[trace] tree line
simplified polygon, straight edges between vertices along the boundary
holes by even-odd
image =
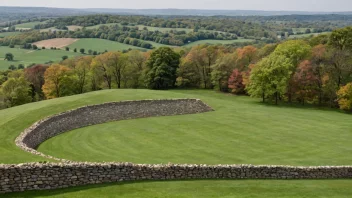
[[[4,46],[17,45],[26,45],[26,44],[43,40],[57,38],[96,38],[105,39],[148,49],[152,49],[153,45],[147,41],[150,41],[167,45],[182,46],[189,43],[200,40],[214,39],[215,40],[232,40],[237,39],[237,35],[229,33],[204,31],[194,32],[171,30],[167,32],[155,31],[149,31],[146,27],[141,30],[137,27],[131,27],[116,25],[107,26],[103,25],[95,29],[80,29],[76,31],[56,31],[48,32],[32,31],[23,33],[19,35],[8,36],[0,40],[0,45]]]
[[[230,48],[220,45],[199,45],[188,49],[163,47],[152,51],[144,52],[133,50],[126,53],[118,52],[107,52],[94,56],[86,56],[69,59],[50,66],[38,65],[21,70],[3,72],[2,77],[0,78],[3,106],[8,107],[23,104],[28,102],[77,94],[104,89],[135,88],[165,89],[184,88],[213,89],[224,92],[261,98],[263,102],[279,104],[280,103],[289,103],[312,104],[352,111],[352,26],[333,31],[331,35],[324,35],[304,40],[292,40],[275,44],[268,44],[260,48],[248,45],[240,48]]]

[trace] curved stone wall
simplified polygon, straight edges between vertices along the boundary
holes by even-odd
[[[37,122],[23,132],[20,136],[16,138],[16,145],[26,151],[45,157],[63,161],[70,161],[68,160],[60,159],[46,155],[35,150],[41,143],[50,138],[65,132],[75,129],[87,126],[99,124],[112,121],[161,116],[165,116],[191,114],[207,112],[213,110],[199,99],[170,99],[168,100],[152,100],[130,101],[115,102],[88,106],[83,107],[46,118]]]
[[[309,167],[275,166],[265,165],[261,166],[243,165],[176,165],[172,164],[164,165],[133,164],[129,163],[86,163],[68,161],[45,155],[35,150],[38,145],[49,138],[70,130],[90,125],[119,120],[157,116],[162,116],[188,114],[212,111],[211,108],[199,100],[195,99],[179,99],[175,100],[154,100],[132,101],[117,102],[83,107],[46,118],[36,123],[22,133],[16,140],[16,144],[24,150],[47,157],[63,161],[60,163],[31,163],[15,165],[0,165],[0,193],[13,192],[29,190],[39,190],[63,188],[82,185],[115,182],[142,180],[219,179],[352,179],[352,166],[325,166]]]

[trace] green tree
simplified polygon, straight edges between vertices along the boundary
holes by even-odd
[[[279,56],[283,56],[289,59],[292,64],[291,65],[288,69],[291,75],[289,79],[293,79],[293,75],[295,74],[296,69],[301,62],[305,59],[310,56],[311,51],[311,47],[304,41],[300,40],[291,40],[279,45],[278,46],[275,50],[274,53]],[[289,102],[292,102],[292,100],[294,96],[294,92],[293,88],[294,86],[292,81],[289,81],[289,83],[287,89],[287,97]]]
[[[64,55],[66,56],[62,56],[62,60],[64,60],[68,59],[68,56]]]
[[[237,57],[232,54],[228,54],[218,59],[217,60],[215,64],[212,67],[211,77],[212,83],[216,87],[221,91],[227,92],[228,88],[228,79],[236,65],[236,61],[235,58]]]
[[[352,50],[352,27],[345,27],[347,28],[338,29],[333,31],[330,36],[329,43],[332,46],[340,50],[346,50],[344,49]]]
[[[84,54],[85,53],[85,49],[83,48],[81,48],[80,51],[81,54]]]
[[[23,64],[19,64],[17,68],[18,69],[24,69],[25,68]]]
[[[152,53],[146,64],[148,70],[147,71],[146,80],[145,82],[149,88],[154,89],[167,89],[174,86],[176,81],[176,72],[180,62],[180,55],[172,50],[171,48],[167,47],[161,47]]]
[[[278,104],[278,100],[280,96],[286,93],[289,81],[291,77],[292,73],[291,69],[292,67],[292,63],[290,59],[282,55],[277,54],[273,53],[268,57],[261,60],[253,69],[250,76],[250,81],[246,89],[252,97],[262,97],[265,103],[265,98],[270,97],[275,97],[275,104]]]
[[[17,69],[14,65],[10,65],[8,69],[11,70],[16,70]]]
[[[6,53],[4,60],[11,61],[15,60],[14,59],[14,55],[11,53]]]
[[[68,47],[65,48],[67,52],[68,51],[71,49]]]
[[[5,103],[6,103],[8,107],[20,105],[31,102],[32,99],[29,93],[30,93],[30,89],[29,82],[26,81],[23,76],[19,78],[10,78],[2,85],[1,90],[2,94],[4,95]]]
[[[74,50],[75,54],[77,51],[77,49],[75,47]]]

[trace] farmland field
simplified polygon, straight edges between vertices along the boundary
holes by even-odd
[[[59,48],[63,48],[69,45],[70,45],[75,42],[79,40],[78,39],[68,38],[56,38],[54,39],[44,40],[33,43],[34,44],[41,48],[42,47],[49,48],[54,47]]]
[[[45,21],[41,22],[37,21],[33,22],[32,22],[20,24],[15,25],[16,28],[26,28],[33,29],[35,25],[41,24],[45,24],[47,22]]]
[[[352,148],[350,143],[352,123],[350,121],[351,115],[331,110],[283,106],[262,105],[257,99],[222,94],[211,91],[195,90],[154,91],[148,90],[127,90],[106,90],[23,105],[0,111],[0,163],[17,163],[48,160],[38,156],[32,155],[17,148],[13,141],[24,129],[43,117],[89,104],[96,104],[113,101],[170,98],[198,98],[212,107],[216,111],[200,114],[138,119],[107,123],[75,130],[50,139],[42,144],[38,149],[44,153],[76,160],[101,161],[126,161],[146,163],[201,163],[216,164],[220,163],[308,165],[344,165],[352,163]],[[250,180],[202,180],[200,181],[183,181],[143,182],[97,185],[56,190],[6,194],[2,197],[77,197],[98,196],[113,197],[117,194],[122,197],[264,197],[350,197],[352,180]]]
[[[51,32],[56,31],[67,31],[65,30],[58,29],[55,27],[49,27],[51,28],[41,29],[40,32],[46,32],[53,31]]]
[[[68,30],[71,31],[75,31],[79,29],[80,29],[84,28],[82,26],[70,25],[72,26],[67,26]]]
[[[232,40],[203,40],[197,41],[184,45],[184,47],[191,47],[203,44],[230,44],[244,42],[251,42],[255,41],[251,39],[246,39],[238,38],[240,39]]]
[[[314,33],[304,34],[294,35],[290,35],[289,38],[303,38],[312,36],[316,36],[322,34],[329,34],[332,32],[324,32],[320,33]]]
[[[22,33],[20,32],[0,32],[0,38],[4,38],[3,37],[16,35]]]
[[[0,47],[0,70],[5,70],[11,65],[13,65],[17,67],[19,64],[24,64],[22,65],[28,66],[29,64],[36,63],[36,64],[43,63],[50,61],[52,61],[56,62],[61,60],[62,56],[65,56],[72,57],[81,55],[78,53],[69,52],[62,50],[48,50],[50,49],[42,50],[30,50],[15,48],[4,47]],[[6,53],[12,53],[14,56],[15,61],[5,61],[4,58]]]
[[[86,52],[90,49],[94,51],[100,52],[104,52],[105,50],[112,51],[119,51],[131,49],[146,50],[146,49],[130,45],[124,44],[118,42],[102,39],[88,38],[86,39],[80,39],[72,44],[68,46],[69,48],[70,46],[71,50],[75,48],[79,51],[79,49],[83,48],[87,51]]]

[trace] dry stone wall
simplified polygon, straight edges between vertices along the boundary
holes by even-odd
[[[352,178],[352,166],[340,167],[300,167],[278,166],[218,165],[213,166],[203,165],[143,165],[124,163],[75,163],[47,164],[33,163],[31,164],[9,165],[0,165],[0,193],[30,190],[36,190],[53,189],[92,184],[115,182],[145,180],[166,180],[199,179],[329,179]]]
[[[34,154],[63,161],[60,163],[32,163],[13,165],[0,165],[0,193],[15,192],[20,191],[53,189],[92,184],[115,182],[143,180],[206,179],[352,179],[352,166],[336,166],[306,167],[278,166],[224,165],[176,165],[172,164],[162,165],[135,164],[127,163],[96,163],[74,162],[45,155],[35,150],[39,144],[48,139],[64,132],[81,127],[112,121],[157,116],[179,115],[205,112],[213,110],[198,99],[179,99],[177,100],[154,100],[132,101],[109,103],[84,107],[46,118],[36,123],[22,133],[16,140],[16,144],[23,149]]]
[[[35,150],[41,143],[50,138],[60,134],[74,129],[81,128],[86,126],[99,124],[112,121],[141,118],[160,116],[164,116],[179,115],[201,113],[211,111],[213,109],[198,99],[170,99],[168,100],[152,100],[130,101],[115,102],[88,106],[83,107],[46,118],[37,122],[23,132],[15,141],[17,145],[24,150],[41,156],[62,161],[70,161],[68,160],[55,158],[55,157],[46,155]]]

